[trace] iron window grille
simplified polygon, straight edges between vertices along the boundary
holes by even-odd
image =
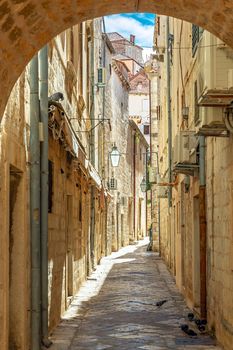
[[[194,56],[197,50],[198,44],[202,35],[203,31],[203,28],[200,27],[194,24],[192,24],[192,56]]]

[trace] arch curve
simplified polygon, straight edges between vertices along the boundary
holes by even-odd
[[[233,0],[227,0],[119,0],[41,0],[3,0],[0,3],[0,86],[1,91],[0,108],[0,120],[13,85],[33,55],[46,43],[62,31],[82,21],[93,18],[111,14],[133,12],[145,12],[161,14],[179,18],[196,24],[206,29],[223,40],[226,43],[233,48],[233,38],[232,34],[233,26]]]

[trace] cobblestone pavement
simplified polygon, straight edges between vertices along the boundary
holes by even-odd
[[[178,349],[202,349],[217,350],[221,349],[208,334],[200,334],[194,323],[188,322],[187,315],[190,311],[185,305],[183,298],[176,288],[174,281],[162,260],[154,253],[146,252],[145,241],[136,246],[130,246],[122,249],[117,253],[113,253],[110,257],[102,259],[102,263],[95,272],[83,286],[70,307],[63,320],[52,336],[53,343],[52,350],[134,350],[138,349],[153,350]],[[180,329],[180,325],[186,323],[197,333],[197,337],[189,337]],[[155,304],[162,300],[168,300],[160,307]]]

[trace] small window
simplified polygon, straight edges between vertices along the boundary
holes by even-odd
[[[160,35],[160,16],[157,16],[157,22],[156,20],[157,24],[157,27],[158,35]]]
[[[195,124],[199,121],[200,115],[200,113],[198,103],[198,86],[197,81],[195,81],[194,86],[194,120]]]
[[[125,117],[124,116],[124,106],[122,102],[121,103],[121,118]]]
[[[198,45],[199,42],[203,32],[204,31],[203,28],[200,27],[196,25],[192,24],[192,56],[194,56],[196,52]]]
[[[144,125],[144,134],[147,135],[150,133],[150,125]]]
[[[143,99],[142,102],[142,108],[143,112],[148,112],[149,110],[149,99]]]
[[[79,204],[78,217],[80,223],[82,220],[82,195],[81,198],[79,200]]]
[[[137,85],[137,91],[140,92],[142,91],[142,83],[140,80]]]
[[[53,179],[54,167],[53,162],[49,160],[48,163],[48,213],[52,213],[53,201]]]

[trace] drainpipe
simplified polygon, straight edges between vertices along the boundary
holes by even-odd
[[[48,347],[53,343],[48,338],[48,50],[47,45],[39,51],[39,87],[40,109],[40,120],[42,124],[43,132],[43,136],[41,144],[41,155],[40,159],[41,167],[41,237],[41,313],[41,322],[42,344]]]
[[[161,256],[161,237],[160,230],[161,232],[160,223],[160,197],[159,199],[157,195],[157,202],[158,208],[156,209],[158,209],[157,213],[158,217],[158,231],[159,247],[159,256]],[[157,168],[158,175],[159,173],[160,175],[159,170],[159,159],[158,152],[156,152]],[[158,191],[158,188],[157,189]]]
[[[152,106],[151,101],[152,97],[151,95],[152,91],[151,86],[151,76],[149,76],[149,112],[150,130],[150,165],[152,169],[153,159],[153,154],[152,149],[153,151],[152,142],[152,112],[151,110]],[[151,221],[150,230],[150,240],[151,248],[153,251],[153,224],[152,220],[153,216],[153,196],[154,184],[151,185],[150,194],[150,199],[151,203],[150,214]],[[153,75],[152,76],[153,78]]]
[[[199,140],[200,153],[199,170],[199,214],[200,236],[200,310],[201,318],[206,319],[207,314],[206,305],[207,292],[206,285],[206,246],[207,242],[206,233],[207,228],[206,225],[206,186],[205,163],[205,137],[200,135]]]
[[[106,177],[105,160],[106,150],[105,143],[106,145],[105,134],[105,104],[106,92],[106,88],[104,85],[103,90],[102,112],[103,124],[102,123],[103,131],[103,142],[102,163],[103,167],[102,172],[102,178],[104,181],[105,186],[106,184]],[[108,246],[108,240],[107,225],[107,221],[108,215],[107,214],[108,208],[107,199],[105,202],[105,229],[104,227],[105,233],[105,256],[107,256]],[[103,25],[104,39],[103,44],[103,67],[107,68],[106,67],[106,32],[105,19],[106,18],[102,17]],[[108,154],[107,152],[107,157],[109,158]]]
[[[167,102],[168,122],[168,169],[169,183],[172,183],[172,128],[171,109],[171,86],[170,65],[170,43],[171,45],[170,38],[169,21],[169,17],[167,17],[167,51],[166,49],[167,55]],[[172,188],[173,187],[169,186],[168,191],[168,203],[170,209],[172,206]]]
[[[30,64],[30,73],[29,77],[30,89],[30,166],[30,220],[31,242],[31,349],[36,350],[40,350],[41,326],[41,279],[40,262],[41,264],[40,255],[40,153],[39,130],[39,107],[38,84],[38,57],[36,54]]]
[[[134,209],[134,239],[135,241],[136,233],[136,132],[134,135],[133,156],[133,191]]]
[[[147,232],[148,218],[147,219],[148,213],[148,206],[147,208],[148,194],[147,188],[146,186],[146,191],[145,196],[146,204],[145,208],[146,214],[145,212],[146,216],[146,227],[145,236],[147,236]],[[146,155],[145,153],[146,159],[146,185],[147,187],[149,183],[148,168],[148,149],[150,148],[146,148]]]
[[[102,177],[105,178],[105,161],[104,157],[105,153],[105,121],[104,123],[105,117],[105,99],[106,93],[105,86],[103,86],[102,97],[102,118],[103,122],[102,123],[103,133],[102,156],[102,167],[103,165],[102,173]],[[105,69],[106,67],[106,34],[105,21],[104,17],[102,17],[103,25],[104,36],[103,47],[103,63],[102,65]]]
[[[90,61],[91,61],[89,66],[91,67],[91,99],[90,97],[91,103],[91,109],[90,113],[91,121],[91,133],[90,137],[91,141],[90,148],[90,160],[93,166],[95,167],[95,126],[94,128],[95,120],[95,112],[94,85],[94,71],[95,67],[94,54],[94,40],[92,40],[89,45],[89,49],[91,53],[90,56]],[[95,189],[93,184],[91,187],[91,212],[90,233],[90,251],[91,265],[91,269],[94,269],[95,261]]]

